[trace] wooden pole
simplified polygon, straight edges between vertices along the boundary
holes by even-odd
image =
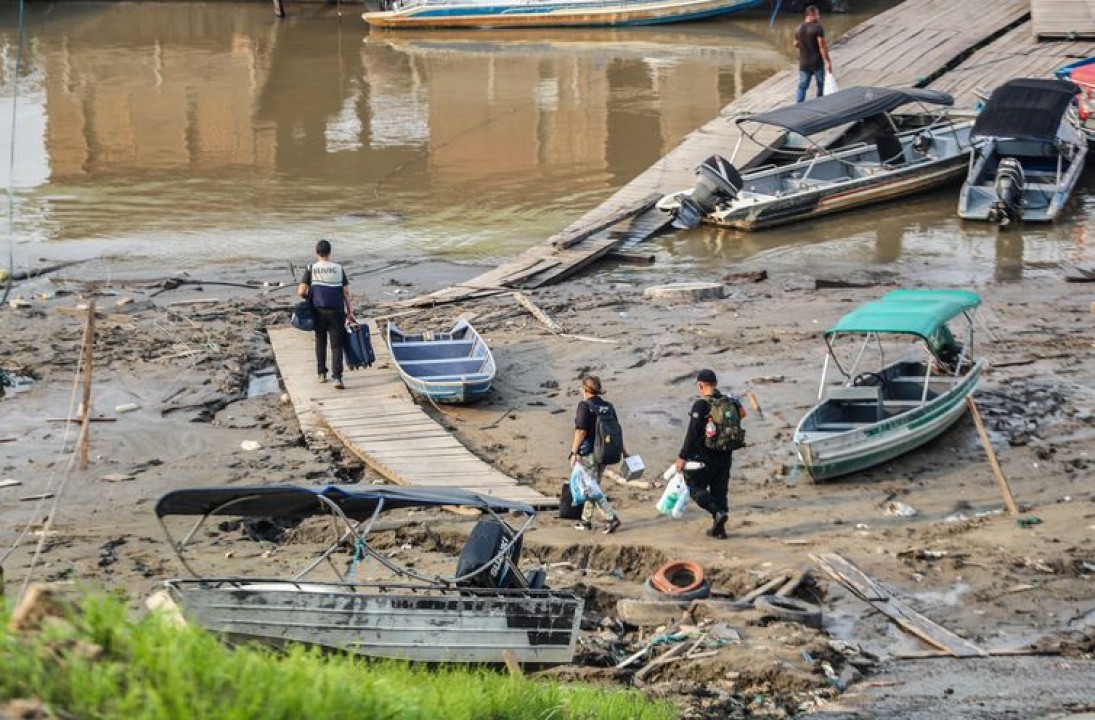
[[[91,395],[93,351],[95,328],[95,301],[93,296],[89,301],[87,318],[84,335],[83,360],[84,371],[83,382],[82,419],[78,442],[79,452],[78,466],[79,470],[86,470],[88,465],[89,443],[89,432],[91,416]]]
[[[1018,510],[1007,481],[1000,467],[979,413],[972,396],[967,396],[967,403],[972,417],[990,462],[994,474],[1003,496],[1006,509],[1011,516],[1018,516]]]

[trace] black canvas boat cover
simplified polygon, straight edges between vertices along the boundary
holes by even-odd
[[[185,489],[173,491],[160,498],[155,509],[157,516],[180,515],[200,516],[215,515],[242,517],[308,516],[330,514],[330,508],[318,498],[322,496],[334,504],[350,519],[361,520],[372,516],[381,501],[385,511],[403,508],[441,506],[445,505],[470,507],[499,512],[518,512],[530,516],[535,514],[534,509],[525,503],[486,496],[455,488],[437,487],[367,486],[359,489],[333,485],[311,488],[287,485],[274,486],[241,486]]]
[[[972,137],[1001,137],[1050,141],[1056,138],[1061,119],[1067,110],[1075,95],[1079,94],[1080,88],[1072,82],[1054,79],[1021,78],[1008,81],[996,88],[977,118],[972,131]]]
[[[827,95],[767,112],[745,116],[737,119],[737,123],[753,122],[781,127],[806,136],[883,113],[887,113],[903,105],[916,102],[934,105],[953,106],[953,97],[945,93],[929,90],[910,88],[888,88],[855,86]]]

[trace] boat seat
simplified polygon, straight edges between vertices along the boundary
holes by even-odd
[[[882,400],[882,387],[875,385],[864,385],[860,386],[842,386],[829,389],[826,396],[828,401],[841,405],[851,405],[874,406],[876,419],[880,420],[885,417]]]
[[[814,428],[814,430],[824,432],[840,432],[854,429],[863,425],[861,423],[841,422],[829,422],[825,423],[818,423]]]
[[[887,166],[898,166],[906,163],[906,158],[904,152],[904,148],[900,140],[893,133],[881,133],[875,136],[874,141],[881,162]]]
[[[436,379],[448,378],[459,379],[464,376],[475,375],[484,373],[485,358],[474,358],[465,360],[419,361],[400,361],[399,365],[407,374],[413,377]]]

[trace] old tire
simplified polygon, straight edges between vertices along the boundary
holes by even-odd
[[[692,592],[700,587],[705,579],[703,568],[697,563],[690,561],[675,561],[663,565],[650,576],[651,586],[661,592],[668,594],[676,594]]]
[[[765,595],[755,599],[754,606],[763,616],[794,622],[816,629],[822,629],[822,612],[819,606],[792,598],[783,597],[774,595]]]
[[[664,601],[681,602],[681,603],[708,597],[710,594],[710,587],[707,580],[703,580],[699,586],[692,590],[687,592],[680,592],[668,593],[660,591],[653,586],[651,579],[648,578],[644,585],[644,595],[649,598]]]

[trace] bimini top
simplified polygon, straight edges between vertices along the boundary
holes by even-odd
[[[938,91],[910,88],[903,89],[857,86],[768,112],[739,117],[736,124],[751,122],[781,127],[805,136],[880,114],[889,112],[903,105],[916,102],[942,106],[952,106],[954,101],[952,96]]]
[[[1011,80],[996,88],[975,121],[971,137],[999,137],[1051,141],[1055,139],[1061,120],[1075,96],[1080,93],[1080,88],[1072,82],[1053,79],[1023,78]]]
[[[880,333],[908,334],[918,336],[929,342],[936,338],[947,321],[962,313],[975,308],[980,304],[980,297],[973,291],[912,289],[892,291],[877,301],[867,303],[847,314],[825,333],[826,337],[841,333],[857,334]]]
[[[490,497],[454,488],[433,487],[367,486],[360,489],[333,485],[312,488],[286,485],[273,486],[244,486],[183,489],[167,493],[158,501],[155,509],[157,516],[180,515],[202,516],[213,515],[244,517],[305,516],[330,514],[331,509],[321,498],[325,498],[351,519],[362,520],[372,516],[382,501],[384,511],[406,508],[448,505],[470,507],[499,512],[518,512],[530,516],[535,514],[534,509],[525,503]]]

